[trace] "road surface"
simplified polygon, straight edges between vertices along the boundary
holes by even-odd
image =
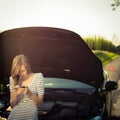
[[[119,117],[119,120],[120,120],[120,55],[119,57],[108,64],[104,66],[104,70],[106,70],[108,72],[110,80],[113,80],[118,82],[118,87],[116,91],[115,89],[112,93],[112,97],[113,95],[111,102],[112,100],[112,108],[111,115],[114,116]]]

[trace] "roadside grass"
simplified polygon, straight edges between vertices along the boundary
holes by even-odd
[[[104,65],[110,62],[116,58],[120,56],[119,55],[115,53],[106,51],[94,50],[93,53],[101,60],[103,65]]]

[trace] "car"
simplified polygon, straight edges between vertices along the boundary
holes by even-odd
[[[1,56],[2,54],[2,59],[0,64],[2,67],[0,70],[0,75],[1,81],[7,81],[2,83],[10,84],[9,83],[10,70],[12,58],[18,54],[24,53],[30,60],[31,65],[34,72],[42,72],[44,76],[45,93],[44,97],[44,101],[42,105],[39,109],[39,118],[42,120],[99,120],[106,119],[108,115],[109,110],[106,106],[106,93],[116,89],[117,87],[117,82],[109,80],[106,73],[103,69],[102,63],[100,59],[95,55],[85,42],[80,35],[72,31],[66,29],[49,27],[25,27],[21,28],[17,28],[8,30],[0,33],[0,40],[2,47]],[[7,117],[10,111],[4,110],[4,112],[2,108],[2,115]],[[9,97],[8,93],[4,99]],[[8,98],[6,103],[9,103]],[[0,104],[3,104],[2,100]],[[4,105],[10,105],[5,103]]]

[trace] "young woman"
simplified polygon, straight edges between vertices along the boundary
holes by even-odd
[[[44,95],[44,86],[43,77],[42,73],[32,73],[31,71],[31,67],[28,58],[24,55],[17,55],[13,60],[11,68],[10,85],[10,104],[12,108],[12,110],[9,116],[8,115],[8,120],[38,120],[38,107],[42,104]]]

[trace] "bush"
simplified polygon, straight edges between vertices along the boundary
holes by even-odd
[[[84,40],[87,44],[92,50],[99,50],[108,51],[115,52],[116,51],[116,47],[111,41],[104,38],[104,37],[99,36],[96,36],[92,37],[83,37]]]

